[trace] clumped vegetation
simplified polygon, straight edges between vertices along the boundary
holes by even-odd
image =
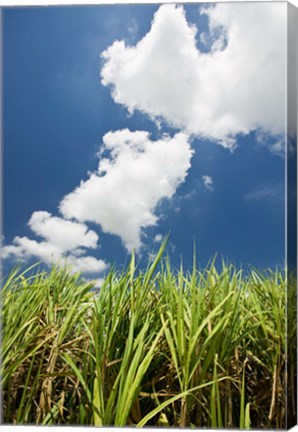
[[[53,425],[64,424],[91,425],[232,428],[284,428],[286,424],[286,276],[280,271],[259,272],[253,269],[245,276],[231,265],[222,264],[222,270],[218,272],[213,262],[202,271],[193,268],[192,272],[173,271],[168,259],[162,257],[165,246],[164,242],[154,262],[150,263],[146,271],[138,270],[133,254],[127,270],[120,272],[112,269],[99,290],[92,290],[92,283],[85,282],[78,274],[72,276],[66,269],[52,268],[50,272],[37,271],[32,275],[17,268],[9,275],[2,289],[2,386],[4,423]]]

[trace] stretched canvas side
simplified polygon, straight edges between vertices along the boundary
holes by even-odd
[[[287,407],[287,428],[290,428],[297,424],[297,41],[298,11],[296,7],[288,3],[287,18],[288,22],[287,31],[287,136],[287,156],[286,160],[287,192],[286,219],[287,223],[286,242],[286,251],[288,271],[287,316],[287,397],[286,405]]]

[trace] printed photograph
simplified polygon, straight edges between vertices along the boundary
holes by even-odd
[[[1,374],[2,424],[63,425],[190,428],[283,429],[296,421],[296,273],[288,270],[287,227],[287,203],[296,201],[296,166],[294,161],[293,190],[289,186],[288,162],[296,159],[297,125],[288,114],[288,42],[289,6],[287,2],[230,2],[222,3],[117,4],[70,6],[2,7],[2,170],[1,293]],[[297,211],[292,219],[295,233]]]

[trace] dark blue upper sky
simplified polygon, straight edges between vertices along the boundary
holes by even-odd
[[[63,197],[88,178],[88,171],[96,170],[98,163],[97,153],[103,136],[109,131],[126,128],[151,132],[153,139],[161,133],[152,120],[139,112],[129,116],[124,107],[115,103],[111,97],[110,88],[101,84],[99,75],[102,64],[100,53],[119,38],[133,45],[148,32],[153,15],[159,5],[120,5],[116,6],[4,8],[4,46],[3,61],[4,93],[3,106],[4,118],[3,161],[4,165],[3,186],[3,225],[5,244],[10,244],[16,235],[35,238],[27,223],[34,211],[43,210],[58,216],[58,205]],[[282,265],[284,257],[284,158],[269,151],[268,145],[260,144],[253,131],[245,136],[237,136],[237,148],[232,152],[206,139],[193,138],[192,145],[195,151],[186,181],[180,185],[172,199],[159,203],[157,214],[163,214],[158,224],[145,230],[144,244],[148,246],[141,256],[146,257],[148,252],[157,247],[153,240],[156,234],[170,232],[170,251],[173,263],[178,266],[181,256],[186,266],[191,265],[194,241],[196,245],[198,262],[203,266],[216,252],[238,265],[251,264],[261,268]],[[103,233],[98,225],[87,223],[100,237],[100,248],[92,254],[110,263],[122,264],[127,254],[118,236]],[[197,14],[198,5],[186,5],[188,22],[197,23],[200,31],[206,31],[208,22]],[[212,190],[205,187],[202,178],[205,174],[213,178]],[[163,125],[162,130],[172,135],[175,130]],[[274,138],[267,137],[267,144],[274,143]]]

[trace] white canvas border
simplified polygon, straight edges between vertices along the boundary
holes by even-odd
[[[88,0],[85,3],[81,0],[19,0],[0,0],[0,7],[3,6],[46,6],[69,5],[98,5],[102,4],[133,3],[161,3],[161,0],[148,0],[144,1],[136,0]],[[180,0],[179,3],[198,3],[198,0]],[[298,7],[298,0],[292,0],[289,2]],[[162,3],[172,3],[172,0],[163,0]],[[214,0],[204,0],[205,3],[214,2]],[[256,0],[259,1],[263,1],[270,2],[275,0]],[[217,2],[225,2],[227,1],[221,0],[217,0]],[[228,0],[231,1],[240,1],[238,0]],[[254,0],[244,0],[247,1],[256,1]]]

